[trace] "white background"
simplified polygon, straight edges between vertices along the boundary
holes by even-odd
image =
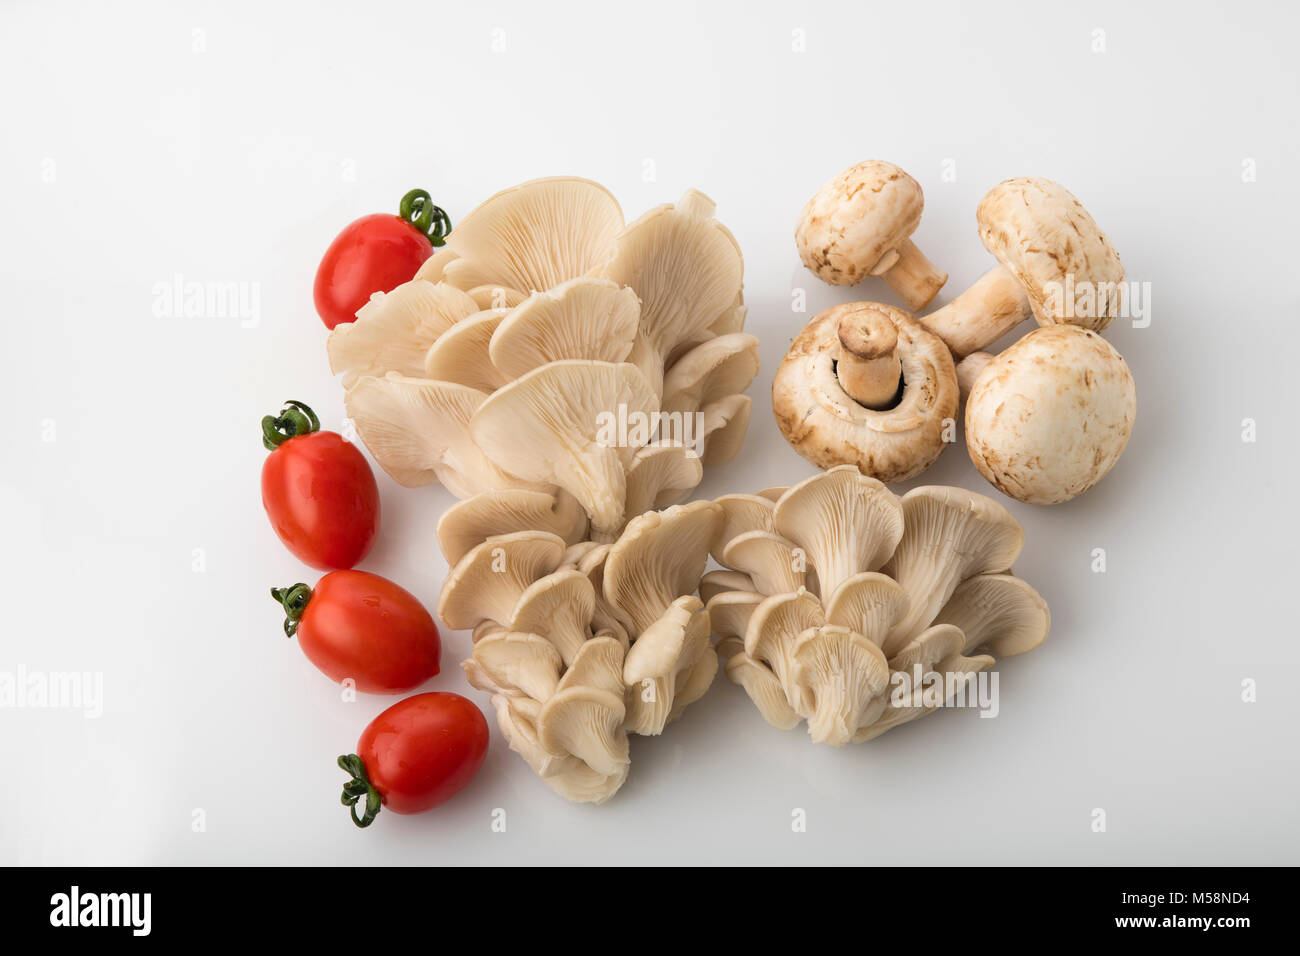
[[[935,4],[655,3],[313,3],[4,4],[0,16],[0,253],[4,332],[0,670],[102,671],[105,712],[0,709],[0,755],[10,799],[0,823],[0,861],[26,863],[983,863],[1300,863],[1297,793],[1296,429],[1298,132],[1295,6],[1246,3]],[[457,218],[499,188],[546,174],[579,174],[608,184],[630,218],[695,186],[709,194],[745,251],[749,328],[764,340],[749,438],[739,459],[706,475],[701,497],[793,482],[812,472],[776,431],[766,391],[789,340],[810,315],[837,301],[892,297],[875,279],[855,291],[825,287],[800,269],[791,234],[801,204],[832,173],[868,157],[907,168],[927,192],[918,244],[951,275],[944,302],[992,265],[977,238],[973,212],[983,192],[1007,176],[1037,175],[1063,182],[1089,208],[1153,299],[1148,329],[1117,321],[1108,334],[1138,380],[1139,417],[1127,454],[1097,490],[1050,510],[1003,500],[1028,532],[1018,569],[1051,603],[1054,630],[1043,648],[1001,665],[1001,716],[944,711],[862,746],[833,750],[767,727],[741,690],[722,680],[660,739],[634,738],[630,782],[604,807],[568,805],[539,782],[496,732],[482,774],[453,802],[418,818],[386,814],[365,833],[347,822],[334,760],[391,699],[365,696],[349,705],[285,638],[267,588],[315,578],[279,545],[259,506],[260,416],[297,397],[339,427],[342,391],[329,374],[310,289],[318,257],[340,227],[422,185]],[[445,572],[433,530],[450,497],[439,488],[404,490],[380,474],[384,527],[366,568],[395,579],[433,606]],[[258,320],[155,317],[155,285],[184,281],[249,283],[260,295]],[[994,495],[957,446],[916,483],[952,483]],[[446,631],[443,671],[428,687],[471,694],[458,668],[469,636]],[[791,314],[792,288],[808,288],[809,315]],[[507,811],[507,832],[489,831],[493,808]],[[1244,679],[1258,682],[1258,703],[1241,702]],[[1107,573],[1092,573],[1093,548],[1106,549]],[[807,811],[807,833],[791,832],[794,809]],[[1107,833],[1091,831],[1093,809],[1106,810]],[[1258,441],[1242,442],[1245,418],[1257,422]]]

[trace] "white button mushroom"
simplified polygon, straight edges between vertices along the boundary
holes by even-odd
[[[877,303],[840,304],[816,316],[795,339],[772,383],[773,411],[780,429],[797,452],[823,469],[852,463],[864,474],[888,483],[912,478],[930,466],[946,446],[958,408],[959,395],[952,357],[942,340],[925,330],[905,311]]]
[[[1120,354],[1096,333],[1067,324],[1036,329],[995,358],[980,374],[968,397],[965,426],[969,456],[981,474],[1004,494],[1031,504],[1053,504],[1067,501],[1089,490],[1115,465],[1127,443],[1136,417],[1136,389],[1131,373]]]
[[[912,311],[924,308],[944,284],[948,276],[936,269],[909,238],[918,226],[925,202],[919,184],[898,166],[882,161],[865,161],[848,168],[824,184],[804,207],[794,236],[803,265],[825,282],[835,285],[855,285],[869,275],[880,275]]]
[[[1102,331],[1115,316],[1125,275],[1120,258],[1091,215],[1068,190],[1051,180],[1023,177],[1005,181],[988,192],[979,205],[976,216],[983,245],[1000,263],[949,304],[917,320],[943,339],[959,358],[987,346],[1033,315],[1041,326],[1066,323]]]

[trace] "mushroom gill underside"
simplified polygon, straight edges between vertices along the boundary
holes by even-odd
[[[789,730],[804,721],[814,742],[836,746],[868,740],[969,695],[973,676],[992,667],[996,659],[1032,650],[1047,637],[1051,616],[1041,596],[1010,570],[1023,542],[1023,532],[1007,511],[994,501],[958,488],[920,487],[899,498],[849,465],[816,475],[776,496],[731,494],[717,501],[725,515],[711,550],[725,569],[706,573],[701,584],[728,679],[743,687],[770,725]]]

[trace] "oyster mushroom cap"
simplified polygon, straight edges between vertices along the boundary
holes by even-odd
[[[820,596],[829,601],[841,584],[859,571],[877,571],[893,553],[904,532],[904,518],[900,500],[879,481],[861,474],[854,466],[846,465],[813,476],[788,489],[773,507],[773,523],[778,533],[803,548],[817,576]]]
[[[1127,444],[1136,416],[1136,388],[1130,371],[1120,354],[1096,333],[1066,324],[1035,329],[999,355],[981,372],[970,393],[966,409],[966,437],[969,456],[982,475],[1003,493],[1030,504],[1054,504],[1070,500],[1092,488],[1117,462]]]
[[[709,404],[744,391],[757,375],[759,368],[759,339],[746,333],[734,333],[710,339],[685,352],[664,375],[662,409],[668,413],[689,413],[697,411]]]
[[[918,183],[898,166],[874,159],[853,165],[826,182],[803,208],[794,236],[803,265],[821,280],[833,285],[855,285],[869,275],[883,275],[911,310],[925,307],[948,278],[936,269],[909,239],[919,224],[924,206],[923,193]]]
[[[1032,177],[1018,177],[1001,182],[985,195],[976,212],[982,244],[1024,287],[1035,318],[1043,326],[1064,322],[1098,331],[1105,329],[1115,315],[1111,309],[1097,309],[1103,315],[1079,316],[1064,296],[1064,285],[1068,275],[1076,286],[1085,282],[1108,289],[1119,287],[1126,275],[1120,258],[1091,215],[1068,190],[1053,181]]]
[[[541,531],[524,531],[490,538],[470,551],[451,569],[442,589],[438,604],[438,617],[452,629],[472,629],[485,620],[507,623],[525,590],[537,580],[555,571],[565,550],[564,541],[556,535]]]
[[[715,205],[706,195],[690,189],[677,204],[654,208],[626,228],[616,241],[617,251],[602,273],[604,277],[634,290],[641,302],[641,323],[629,360],[643,370],[657,395],[663,392],[663,370],[678,353],[713,337],[710,326],[727,310],[735,307],[742,286],[743,261],[733,236],[713,218]]]
[[[427,351],[423,367],[423,377],[433,380],[454,382],[489,393],[508,383],[510,379],[493,364],[488,352],[489,344],[507,311],[503,309],[493,309],[475,313],[461,320],[441,335]]]
[[[794,544],[779,534],[762,531],[754,531],[735,536],[723,549],[723,563],[733,569],[747,574],[753,581],[754,589],[766,594],[777,594],[796,591],[804,587],[808,579],[807,559],[804,554],[798,553]]]
[[[965,638],[961,653],[983,648],[997,657],[1013,656],[1033,649],[1043,642],[1050,630],[1050,612],[1045,601],[1026,581],[1009,574],[986,574],[973,577],[961,583],[935,619],[935,624],[950,624],[961,630]]]
[[[530,181],[495,194],[460,220],[445,241],[450,254],[441,266],[445,280],[463,289],[490,285],[526,293],[548,289],[604,266],[612,253],[614,240],[624,226],[621,208],[607,189],[592,181],[571,177],[553,177]]]
[[[1024,531],[1006,509],[987,497],[955,487],[927,486],[914,489],[902,497],[904,532],[896,550],[883,571],[902,586],[908,597],[909,609],[890,630],[882,647],[891,656],[929,625],[954,592],[960,582],[976,575],[1009,571],[1023,545]]]
[[[851,742],[861,729],[871,724],[882,710],[883,696],[889,680],[889,667],[880,649],[864,637],[843,627],[827,625],[806,629],[794,642],[792,680],[802,695],[809,732],[814,742],[837,746]]]
[[[635,515],[646,511],[665,508],[680,502],[699,484],[703,477],[703,465],[700,458],[678,443],[658,442],[638,449],[628,469],[625,513]]]
[[[610,549],[604,563],[603,587],[606,600],[631,623],[631,635],[639,635],[660,618],[675,600],[696,590],[708,559],[708,550],[721,517],[720,509],[710,501],[697,501],[685,505],[673,506],[661,512],[648,512],[630,520],[623,533]]]
[[[498,724],[510,748],[521,755],[529,765],[549,787],[564,798],[576,802],[603,803],[621,787],[627,776],[628,764],[622,764],[616,773],[608,775],[599,773],[574,756],[550,754],[538,740],[536,716],[527,716],[519,706],[520,699],[497,695],[491,698],[497,713]]]
[[[557,689],[563,664],[559,653],[551,642],[533,633],[501,632],[487,636],[474,645],[472,657],[461,664],[471,684],[478,689],[513,696],[527,696],[539,701],[547,700]]]
[[[728,542],[740,534],[752,531],[774,532],[772,500],[761,496],[737,493],[722,496],[713,500],[722,510],[722,520],[710,551],[713,558],[721,563],[723,550]]]
[[[814,318],[794,340],[772,383],[773,414],[783,434],[798,453],[824,470],[850,463],[867,475],[889,483],[910,479],[928,468],[946,447],[945,437],[953,433],[959,398],[956,370],[948,346],[904,311],[878,303],[846,303],[828,309]],[[847,367],[840,331],[842,322],[858,317],[885,317],[896,331],[895,355],[901,368],[902,389],[896,404],[875,410],[857,402],[845,389],[840,365]]]
[[[701,598],[706,604],[719,594],[731,591],[755,591],[755,585],[753,580],[749,575],[729,569],[720,569],[707,572],[701,578],[698,590]]]
[[[960,652],[965,639],[959,629],[947,624],[939,624],[926,630],[910,642],[888,661],[890,670],[915,675],[919,671],[922,677],[931,673],[939,675],[944,681],[944,703],[948,702],[958,691],[959,684],[971,676],[992,666],[995,660],[989,656],[965,657]],[[895,727],[932,712],[936,706],[922,702],[896,703],[891,696],[888,705],[875,723],[861,732],[854,741],[872,739]],[[923,687],[912,685],[913,695],[922,692]]]
[[[825,606],[826,621],[830,624],[847,627],[876,644],[881,645],[890,629],[902,616],[907,606],[907,597],[902,587],[888,576],[874,572],[862,572],[845,579],[836,589]]]
[[[827,623],[822,606],[816,597],[802,587],[793,592],[773,595],[761,602],[751,615],[744,639],[744,651],[752,659],[769,667],[789,692],[795,689],[792,672],[793,656],[797,637],[809,629],[820,627]],[[792,704],[800,710],[800,700],[792,694]]]
[[[623,728],[625,709],[621,671],[623,649],[614,638],[605,637],[591,639],[562,679],[556,692],[543,704],[537,720],[538,741],[550,753],[571,753],[600,774],[615,775],[629,762],[627,735]]]
[[[330,333],[326,346],[331,372],[343,375],[342,384],[348,390],[361,378],[395,372],[404,376],[419,377],[424,374],[425,356],[436,340],[456,324],[479,310],[472,299],[454,286],[415,279],[394,288],[391,292],[373,294],[369,302],[359,310],[355,321],[337,325]]]
[[[788,490],[788,486],[774,486],[762,490],[756,493],[760,497],[766,498],[774,503]]]
[[[789,730],[797,726],[802,718],[790,705],[780,682],[773,672],[762,664],[754,661],[742,651],[728,658],[725,669],[727,677],[731,682],[742,686],[765,720],[778,729]]]
[[[571,665],[581,649],[591,639],[590,622],[595,611],[595,592],[589,578],[578,569],[555,571],[533,582],[519,597],[508,623],[509,629],[542,635],[555,646],[565,666]]]
[[[713,594],[706,604],[713,633],[722,638],[735,638],[743,640],[748,628],[753,613],[766,597],[758,592],[743,590],[729,590]]]
[[[570,689],[585,688],[622,696],[625,687],[622,675],[626,649],[612,636],[595,637],[583,644],[578,653],[561,678],[557,691]]]
[[[470,432],[476,445],[500,468],[525,480],[554,483],[574,496],[582,504],[596,533],[613,535],[623,526],[627,470],[637,449],[602,443],[618,439],[614,428],[621,413],[648,417],[658,410],[658,399],[634,366],[584,360],[564,360],[541,366],[487,397],[470,420]],[[608,430],[614,439],[601,434]]]
[[[572,547],[581,540],[587,529],[587,518],[581,507],[573,497],[565,492],[550,493],[518,488],[482,492],[451,505],[440,517],[436,531],[440,549],[449,565],[453,565],[472,549],[490,537],[527,530],[541,530],[556,534]],[[590,547],[595,547],[595,543],[581,542]]]
[[[509,289],[499,285],[482,285],[470,289],[467,293],[476,303],[480,310],[511,309],[520,304],[529,296],[525,293],[515,289]]]
[[[518,378],[542,365],[565,359],[585,359],[617,363],[623,362],[631,350],[638,326],[641,308],[634,291],[596,277],[580,276],[545,291],[534,293],[507,314],[492,337],[490,353],[492,363],[509,379]]]
[[[710,467],[727,463],[734,459],[742,447],[752,407],[752,399],[747,395],[735,394],[711,403],[702,409],[704,450],[702,456],[703,463]]]
[[[668,722],[688,704],[703,694],[717,670],[717,658],[710,644],[710,617],[697,597],[687,594],[673,602],[661,617],[642,633],[628,651],[624,662],[623,679],[628,688],[626,729],[631,733],[653,736],[661,733]]]
[[[417,487],[439,481],[458,497],[465,498],[484,490],[518,488],[545,489],[549,486],[524,481],[502,470],[482,453],[471,437],[469,422],[488,395],[463,385],[406,377],[393,372],[383,377],[362,377],[345,393],[345,408],[359,436],[381,468],[402,486]]]

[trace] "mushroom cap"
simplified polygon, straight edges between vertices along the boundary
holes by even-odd
[[[587,529],[586,515],[573,497],[564,492],[550,493],[524,489],[502,489],[483,492],[456,503],[447,509],[438,521],[436,533],[443,556],[449,565],[455,565],[466,553],[489,537],[527,530],[542,530],[556,534],[571,546],[580,541]],[[582,542],[594,548],[594,543]]]
[[[664,378],[662,407],[665,412],[694,412],[714,402],[745,390],[759,371],[759,339],[746,333],[732,333],[707,340],[684,353],[666,373]]]
[[[791,694],[791,702],[796,710],[801,710],[801,702],[795,689],[791,672],[795,645],[798,637],[808,629],[820,627],[827,623],[821,603],[812,593],[801,587],[791,592],[776,594],[764,599],[752,613],[744,639],[744,652],[752,659],[769,667]]]
[[[762,496],[737,493],[725,495],[713,500],[722,510],[722,519],[715,539],[711,546],[711,556],[721,564],[723,550],[729,541],[741,534],[752,531],[776,531],[773,521],[773,501]]]
[[[986,249],[1018,279],[1026,292],[1039,325],[1066,323],[1102,331],[1114,317],[1107,309],[1100,309],[1105,315],[1086,317],[1067,315],[1061,287],[1069,274],[1076,285],[1085,281],[1106,289],[1123,282],[1126,274],[1120,258],[1091,215],[1068,190],[1051,180],[1021,176],[998,184],[983,197],[977,210],[980,237]]]
[[[623,526],[626,495],[626,471],[637,449],[604,445],[598,439],[606,416],[617,416],[622,407],[629,413],[647,416],[658,410],[658,399],[635,366],[584,360],[565,360],[542,365],[487,397],[470,421],[470,434],[483,453],[505,471],[528,480],[554,483],[574,496],[583,506],[597,532],[614,534]]]
[[[755,661],[742,651],[729,657],[725,668],[727,676],[730,681],[743,687],[765,720],[771,725],[783,730],[793,729],[802,719],[789,703],[780,681],[771,670],[764,665]]]
[[[605,187],[588,180],[572,177],[553,177],[529,181],[497,193],[462,218],[445,240],[450,253],[441,267],[445,280],[465,290],[481,286],[496,286],[525,293],[548,289],[603,267],[613,253],[615,238],[623,228],[623,218],[618,203]]]
[[[765,600],[765,596],[757,592],[741,590],[726,590],[712,595],[706,604],[713,632],[721,638],[733,638],[743,640],[754,611]]]
[[[919,224],[924,206],[923,193],[918,183],[900,168],[888,162],[872,160],[859,163],[842,171],[823,185],[805,205],[795,232],[796,243],[803,265],[821,280],[833,285],[854,285],[873,272],[881,261],[913,233]]]
[[[363,376],[382,376],[392,371],[410,377],[424,376],[426,354],[435,341],[460,321],[479,311],[474,301],[462,291],[450,285],[415,279],[384,293],[375,293],[357,313],[356,321],[338,324],[327,338],[327,351],[331,372],[343,375],[342,383],[345,389],[350,388]]]
[[[1050,630],[1050,612],[1045,601],[1026,581],[1009,574],[986,574],[973,577],[960,584],[936,618],[935,624],[946,623],[959,628],[965,636],[962,653],[982,648],[999,657],[1011,656],[1029,651],[1041,644]]]
[[[491,362],[508,378],[517,378],[542,365],[563,359],[587,359],[617,363],[625,360],[631,350],[638,326],[640,307],[635,292],[605,279],[581,276],[544,291],[535,293],[507,313],[492,338],[490,349]]]
[[[487,619],[505,624],[510,621],[521,596],[533,583],[555,571],[565,550],[564,541],[552,533],[529,530],[490,538],[466,554],[450,571],[440,594],[437,615],[448,626],[455,629],[471,629]]]
[[[566,667],[571,665],[580,650],[592,636],[589,625],[595,610],[595,591],[587,575],[577,569],[553,571],[529,585],[518,598],[508,623],[509,630],[540,634],[555,646]]]
[[[624,661],[623,678],[628,689],[626,726],[629,733],[652,735],[661,733],[664,727],[707,689],[717,671],[717,657],[710,643],[710,617],[697,597],[688,594],[673,602],[661,617],[641,634],[628,651]]]
[[[658,394],[662,391],[662,371],[681,352],[714,336],[710,326],[737,303],[743,280],[743,260],[733,236],[713,218],[715,203],[699,191],[689,190],[676,205],[664,205],[651,210],[626,228],[617,240],[617,252],[602,274],[619,285],[632,288],[641,301],[640,328],[629,359],[641,368]]]
[[[704,448],[701,458],[704,465],[710,467],[727,463],[733,460],[742,448],[753,404],[752,398],[748,395],[734,394],[711,403],[702,409],[703,421],[702,431]]]
[[[815,743],[841,746],[854,740],[860,730],[872,723],[882,710],[882,697],[889,682],[889,667],[880,649],[861,635],[843,627],[827,625],[804,630],[794,642],[792,684],[801,693],[802,703],[797,709],[807,718],[809,733]]]
[[[853,463],[866,475],[891,483],[911,478],[928,468],[945,448],[944,431],[957,414],[959,393],[953,357],[943,341],[920,325],[906,311],[878,303],[844,303],[816,315],[794,341],[772,382],[773,413],[782,432],[798,453],[822,469]],[[835,371],[841,348],[839,336],[840,320],[846,315],[865,308],[888,316],[897,330],[897,352],[902,368],[903,388],[900,400],[893,408],[874,410],[857,403],[842,387]]]
[[[733,591],[755,592],[755,586],[751,577],[747,574],[729,569],[720,569],[706,572],[700,580],[699,591],[702,600],[708,603],[717,595]]]
[[[708,559],[708,550],[721,517],[720,509],[710,501],[697,501],[684,505],[673,506],[661,512],[648,512],[630,520],[618,541],[611,546],[604,563],[603,588],[606,600],[630,622],[633,637],[640,634],[661,617],[675,600],[696,591]]]
[[[727,543],[723,550],[723,563],[730,568],[745,573],[753,580],[755,590],[767,594],[777,594],[796,591],[804,587],[808,579],[808,556],[796,553],[796,545],[779,534],[763,531],[754,531],[740,534]]]
[[[1030,504],[1053,504],[1067,501],[1089,490],[1115,465],[1129,440],[1136,414],[1136,389],[1132,375],[1120,354],[1096,333],[1066,324],[1035,329],[996,357],[978,377],[967,400],[965,427],[969,457],[983,476],[1003,493]]]
[[[458,497],[466,498],[484,490],[516,488],[548,489],[549,485],[528,482],[502,470],[484,455],[470,435],[470,421],[487,397],[486,393],[458,384],[390,374],[383,377],[363,376],[345,393],[345,408],[359,436],[381,468],[402,486],[415,487],[439,481]]]
[[[427,351],[423,368],[424,377],[433,380],[455,382],[489,393],[509,382],[511,377],[502,373],[493,363],[489,354],[489,343],[508,310],[502,309],[491,309],[472,314],[458,322],[441,335]]]
[[[627,471],[626,514],[636,515],[646,511],[666,508],[681,501],[699,484],[703,476],[703,465],[700,458],[678,443],[658,442],[638,449]]]
[[[461,665],[470,683],[478,689],[515,696],[527,696],[539,701],[547,700],[557,689],[563,664],[561,656],[551,642],[535,634],[503,631],[486,636],[474,645],[472,657]]]
[[[861,571],[877,571],[891,556],[903,534],[904,522],[900,500],[879,481],[861,474],[851,464],[812,476],[787,490],[773,508],[773,523],[778,533],[803,548],[817,576],[819,594],[824,601],[832,600],[840,584]]]
[[[901,498],[905,530],[895,552],[882,571],[899,583],[907,594],[909,606],[902,618],[891,628],[882,648],[891,656],[930,624],[961,582],[974,575],[1009,571],[1024,543],[1023,529],[1002,505],[984,496],[951,486],[923,486],[909,492]]]
[[[568,754],[558,755],[549,752],[540,744],[536,722],[539,714],[527,712],[531,709],[524,705],[530,698],[513,698],[502,695],[493,695],[492,702],[497,712],[498,724],[511,750],[521,755],[538,776],[554,791],[566,799],[577,802],[603,803],[616,792],[626,780],[629,763],[620,764],[615,774],[600,774],[578,758]]]
[[[907,607],[907,597],[902,587],[888,576],[874,572],[860,572],[843,581],[825,605],[826,620],[830,624],[847,627],[876,644],[881,645],[891,627],[901,618]]]

